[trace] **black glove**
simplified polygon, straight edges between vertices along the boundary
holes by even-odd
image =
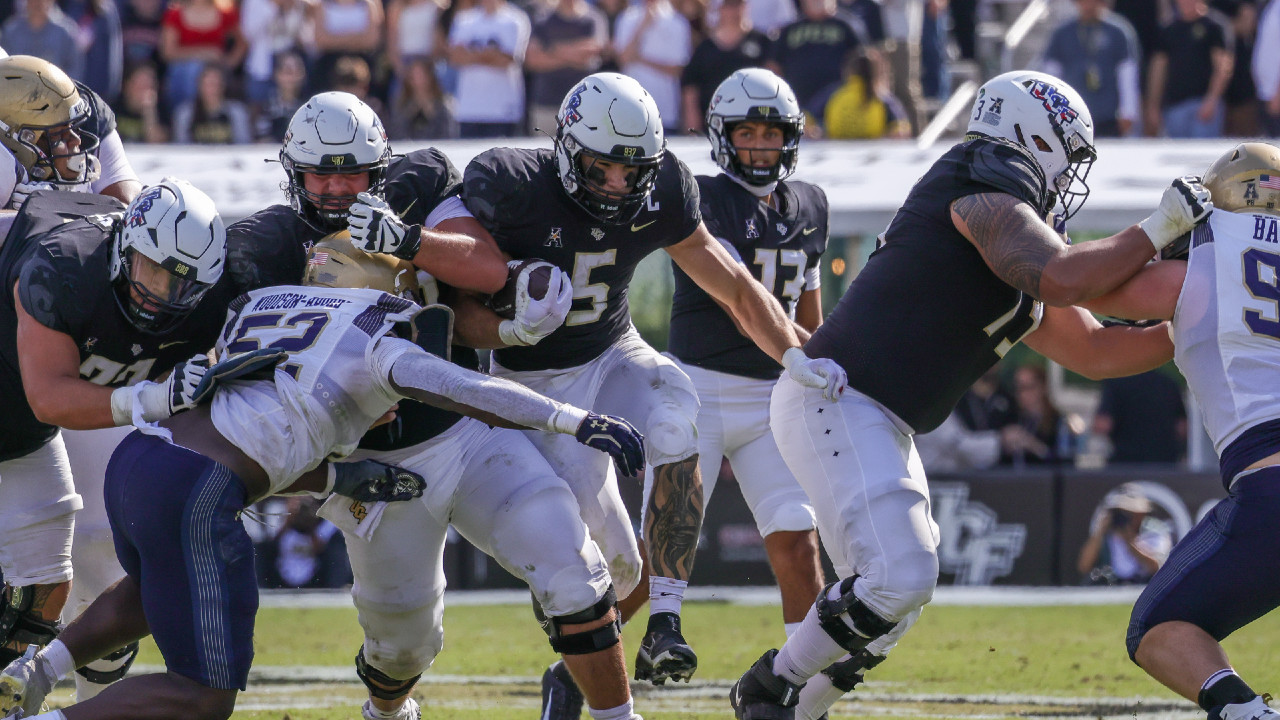
[[[636,477],[644,465],[644,450],[642,434],[623,418],[593,413],[588,413],[574,434],[577,441],[587,446],[607,453],[613,458],[618,472],[627,477]]]
[[[425,480],[419,475],[403,468],[372,460],[333,463],[332,467],[335,473],[333,493],[362,502],[403,501],[421,497],[425,488]]]

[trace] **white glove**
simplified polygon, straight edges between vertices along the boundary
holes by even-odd
[[[407,225],[390,207],[383,198],[363,192],[357,195],[348,212],[349,228],[353,244],[366,252],[390,254],[412,261],[421,244],[421,227],[416,225]]]
[[[57,190],[56,186],[50,183],[41,181],[33,181],[29,182],[19,182],[14,186],[8,206],[9,209],[19,210],[33,192],[43,190]]]
[[[568,276],[558,267],[552,265],[546,293],[542,299],[531,298],[527,289],[531,273],[538,265],[533,265],[525,268],[516,279],[515,318],[511,320],[504,320],[499,327],[499,335],[507,345],[529,346],[535,344],[553,332],[562,325],[572,305],[572,286]],[[521,261],[509,261],[508,266],[518,265]]]
[[[800,347],[791,347],[782,355],[782,365],[793,380],[806,387],[823,389],[823,396],[828,400],[833,402],[839,399],[847,384],[847,373],[837,362],[827,358],[808,358]]]
[[[1181,236],[1190,232],[1207,218],[1214,209],[1210,194],[1203,186],[1199,177],[1185,176],[1174,181],[1164,192],[1157,208],[1151,215],[1139,223],[1139,227],[1147,234],[1157,253]]]
[[[119,388],[111,394],[111,406],[114,423],[119,426],[135,424],[135,409],[140,411],[140,420],[147,422],[155,422],[169,417],[179,411],[193,408],[207,397],[212,388],[212,383],[201,383],[210,366],[207,355],[197,355],[192,358],[175,366],[168,379],[160,382],[144,381],[132,386]]]
[[[57,680],[48,662],[42,658],[36,656],[36,645],[28,645],[24,655],[13,661],[0,672],[0,711],[6,717],[29,717],[41,712],[43,702]],[[21,709],[15,715],[9,715],[15,709]]]

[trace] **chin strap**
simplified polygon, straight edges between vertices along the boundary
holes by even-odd
[[[725,173],[729,178],[755,196],[759,198],[766,197],[774,192],[778,183],[776,180],[762,186],[753,185],[746,182],[732,173]]]

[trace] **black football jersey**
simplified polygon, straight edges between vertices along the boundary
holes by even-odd
[[[805,288],[806,273],[817,268],[829,238],[827,198],[819,187],[803,182],[780,182],[775,192],[778,208],[771,208],[723,173],[715,176],[698,176],[703,220],[711,234],[722,242],[794,319],[797,301]],[[782,367],[738,330],[730,316],[673,262],[675,286],[668,345],[671,353],[690,365],[752,378],[777,379]]]
[[[124,206],[111,197],[70,192],[42,192],[35,194],[18,215],[0,252],[0,275],[6,289],[0,302],[0,396],[6,399],[0,416],[0,460],[29,454],[54,436],[56,427],[37,421],[23,391],[16,339],[17,318],[12,289],[17,283],[17,293],[24,310],[41,325],[71,336],[80,350],[80,378],[107,387],[121,387],[161,376],[177,364],[211,348],[226,317],[227,285],[214,286],[187,319],[163,336],[142,333],[129,322],[119,308],[109,274],[112,225],[123,216]]]
[[[309,224],[288,205],[274,205],[231,225],[228,229],[228,270],[237,277],[239,292],[275,285],[297,285],[305,274],[307,249],[329,233]],[[416,151],[392,161],[388,169],[385,193],[388,204],[409,224],[422,224],[441,201],[460,193],[461,175],[444,154],[432,148]],[[402,400],[394,422],[373,429],[362,439],[360,447],[377,451],[402,448],[425,441],[454,425],[461,415],[410,400]],[[479,369],[478,358],[474,350],[455,345],[452,350],[453,362],[469,369]]]
[[[463,197],[470,211],[485,225],[502,249],[516,259],[540,258],[556,265],[569,274],[574,290],[574,303],[564,325],[532,347],[507,347],[494,351],[499,364],[517,371],[573,367],[591,361],[625,333],[631,324],[627,300],[628,287],[637,264],[652,252],[688,238],[701,223],[698,187],[687,167],[668,150],[661,162],[654,190],[635,218],[623,225],[600,222],[578,206],[564,190],[552,150],[497,148],[477,156],[465,170]]]
[[[981,136],[954,146],[917,182],[882,237],[881,243],[825,322],[804,347],[809,356],[834,358],[848,371],[850,386],[884,405],[917,432],[927,432],[942,423],[966,389],[1037,324],[1044,308],[1040,302],[1003,282],[989,269],[977,249],[953,226],[949,209],[955,199],[978,193],[1006,193],[1032,205],[1042,217],[1051,202],[1042,168],[1024,148],[1003,140]]]

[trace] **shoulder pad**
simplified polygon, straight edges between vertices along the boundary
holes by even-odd
[[[91,132],[98,136],[100,140],[114,132],[116,128],[116,118],[114,112],[100,95],[82,83],[77,81],[75,84],[80,95],[88,101],[90,108],[91,116],[87,124]]]
[[[1043,170],[1033,157],[1021,146],[997,138],[979,138],[968,143],[962,172],[967,172],[969,182],[987,186],[996,191],[1012,195],[1030,203],[1043,212],[1047,199],[1047,185]]]
[[[529,195],[517,191],[525,182],[532,179],[527,160],[532,159],[536,168],[536,158],[523,158],[512,148],[495,148],[480,154],[469,163],[464,173],[463,186],[463,197],[468,209],[482,224],[491,229],[500,223],[500,218],[522,212],[518,199]]]

